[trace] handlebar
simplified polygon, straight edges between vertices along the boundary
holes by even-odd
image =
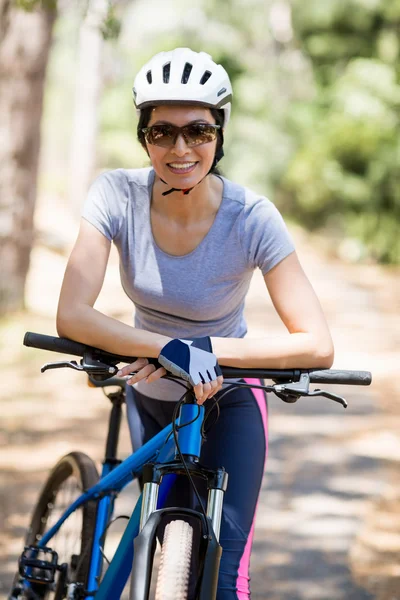
[[[284,369],[238,368],[221,366],[222,373],[225,378],[242,378],[269,379],[279,382],[285,382],[298,381],[303,373],[308,374],[310,383],[327,384],[358,385],[365,386],[370,385],[372,380],[371,372],[364,371],[320,369],[316,368],[308,369]],[[136,358],[112,353],[76,342],[69,339],[50,336],[31,332],[27,332],[24,337],[24,346],[82,357],[88,355],[95,360],[110,366],[114,366],[121,362],[129,363],[134,362]],[[113,374],[110,369],[110,376]]]
[[[130,363],[137,359],[136,358],[121,355],[113,354],[103,350],[76,342],[70,339],[51,336],[30,332],[26,332],[24,338],[23,344],[28,347],[32,347],[59,353],[82,357],[89,351],[93,353],[98,359],[104,362],[112,361],[111,363],[125,362]]]

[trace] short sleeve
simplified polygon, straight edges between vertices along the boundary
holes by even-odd
[[[125,187],[126,180],[121,172],[117,170],[104,173],[97,177],[90,188],[83,206],[81,215],[105,236],[110,241],[114,240],[117,236],[122,224],[127,201],[127,193]]]
[[[263,276],[296,249],[286,225],[280,213],[273,203],[266,198],[261,197],[246,207],[244,211],[243,236],[243,245],[249,267],[253,269],[257,267],[261,269]]]

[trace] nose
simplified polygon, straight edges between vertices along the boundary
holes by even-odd
[[[191,150],[187,145],[182,133],[179,133],[176,140],[171,152],[175,153],[178,156],[183,156],[186,154],[191,152]]]

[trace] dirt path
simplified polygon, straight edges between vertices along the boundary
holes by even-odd
[[[375,383],[369,388],[336,388],[332,390],[348,398],[349,407],[346,411],[339,405],[324,399],[305,400],[289,406],[274,398],[269,399],[270,441],[268,465],[259,504],[252,562],[253,600],[365,600],[369,598],[396,600],[400,598],[400,571],[398,558],[400,547],[400,523],[395,511],[400,501],[399,465],[400,461],[400,399],[389,377],[394,379],[400,356],[400,310],[399,275],[371,266],[344,265],[326,257],[318,244],[295,230],[298,250],[302,263],[320,298],[330,324],[336,347],[335,367],[373,371]],[[30,312],[2,325],[0,356],[7,378],[0,381],[2,416],[0,430],[1,450],[0,526],[2,533],[0,552],[0,598],[4,598],[14,570],[24,528],[28,522],[30,508],[47,469],[58,456],[78,447],[100,460],[109,406],[100,392],[87,388],[78,374],[67,370],[39,375],[40,364],[53,358],[45,353],[21,348],[21,341],[25,330],[54,334],[54,309],[66,258],[39,246],[35,252],[29,291]],[[261,278],[255,276],[246,308],[250,337],[284,330],[266,296]],[[126,299],[114,290],[118,277],[117,269],[111,269],[98,307],[130,322],[130,308]],[[127,488],[119,501],[118,510],[124,513],[130,506],[135,489]],[[125,428],[120,442],[123,457],[129,453],[128,435]],[[110,537],[109,552],[118,537],[117,527]]]

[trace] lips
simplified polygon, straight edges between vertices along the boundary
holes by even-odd
[[[169,170],[175,174],[186,174],[192,172],[196,167],[198,163],[197,161],[191,161],[179,162],[175,161],[171,163],[167,163],[167,166]]]

